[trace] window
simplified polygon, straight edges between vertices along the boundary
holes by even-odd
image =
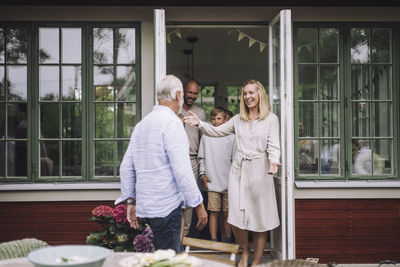
[[[197,100],[198,104],[205,112],[206,117],[206,121],[209,122],[211,121],[210,114],[215,105],[214,106],[215,88],[217,86],[211,85],[201,86],[199,88],[199,92]]]
[[[39,129],[38,138],[39,170],[38,175],[41,180],[52,178],[58,181],[62,180],[63,178],[82,177],[82,168],[83,148],[82,131],[83,127],[82,120],[82,112],[83,108],[82,97],[82,52],[81,43],[82,29],[79,27],[38,27],[38,71],[37,75],[38,79],[38,95]]]
[[[91,99],[91,116],[94,120],[94,130],[91,134],[91,150],[94,157],[94,177],[102,177],[101,179],[109,177],[115,177],[119,175],[119,165],[124,155],[127,148],[136,118],[136,99],[137,79],[136,54],[134,53],[136,45],[136,32],[135,28],[102,28],[94,27],[89,30],[92,34],[92,46],[93,50],[91,59],[92,63],[91,73],[93,73],[91,83],[93,86],[92,94],[88,97]]]
[[[242,86],[228,86],[227,91],[228,89],[228,99],[227,108],[234,114],[239,114],[240,110],[240,104],[241,92]]]
[[[21,181],[25,180],[30,171],[27,169],[28,153],[27,147],[29,134],[27,130],[28,124],[28,79],[27,75],[28,69],[28,33],[26,28],[21,26],[6,26],[0,28],[0,160],[0,174],[1,180],[8,181],[8,180]]]
[[[140,91],[139,72],[137,59],[139,54],[138,41],[138,25],[130,23],[122,24],[91,24],[87,23],[71,24],[40,23],[36,24],[27,23],[16,25],[0,25],[0,180],[11,183],[23,181],[42,183],[47,182],[61,182],[118,181],[119,165],[127,147],[131,133],[140,113],[138,102]]]
[[[395,177],[394,161],[397,157],[397,142],[395,129],[396,122],[393,117],[395,106],[393,99],[397,92],[393,90],[393,80],[400,78],[392,76],[393,62],[392,50],[393,30],[391,26],[372,25],[328,24],[317,25],[307,24],[298,24],[295,28],[295,104],[296,140],[296,179],[378,179]]]

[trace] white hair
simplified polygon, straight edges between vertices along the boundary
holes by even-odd
[[[160,101],[162,100],[167,101],[171,101],[176,99],[176,93],[177,91],[181,91],[183,97],[183,87],[182,83],[179,78],[173,75],[168,75],[166,76],[160,80],[157,86],[157,100]]]

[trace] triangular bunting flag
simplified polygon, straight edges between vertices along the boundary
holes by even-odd
[[[249,49],[256,41],[256,40],[249,37]]]
[[[243,33],[239,32],[238,38],[238,42],[242,40],[245,36]]]
[[[175,33],[181,40],[182,36],[180,30],[176,30],[178,31],[175,31]]]
[[[171,44],[171,36],[169,35],[167,35],[166,40],[168,44]]]
[[[267,45],[264,43],[260,43],[260,52],[262,52],[265,48]]]

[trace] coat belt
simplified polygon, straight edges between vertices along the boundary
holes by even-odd
[[[246,165],[250,164],[251,161],[255,159],[259,159],[266,158],[266,153],[261,153],[256,155],[250,156],[243,154],[240,158],[240,166],[239,164],[240,170],[239,191],[239,208],[241,211],[245,211],[247,205],[246,204],[246,187],[248,187],[248,182],[250,177],[248,177],[249,173],[247,172],[252,168],[246,168]],[[247,214],[245,214],[244,219],[244,224],[247,225]]]

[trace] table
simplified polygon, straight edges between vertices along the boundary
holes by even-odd
[[[131,252],[113,252],[107,257],[103,267],[118,267],[118,262],[122,259],[131,256],[135,253]],[[33,267],[35,266],[31,263],[30,263],[27,257],[23,258],[17,258],[0,261],[0,267]],[[202,266],[207,267],[228,267],[231,265],[228,265],[221,263],[209,260],[204,259],[200,259],[201,263],[202,261]]]

